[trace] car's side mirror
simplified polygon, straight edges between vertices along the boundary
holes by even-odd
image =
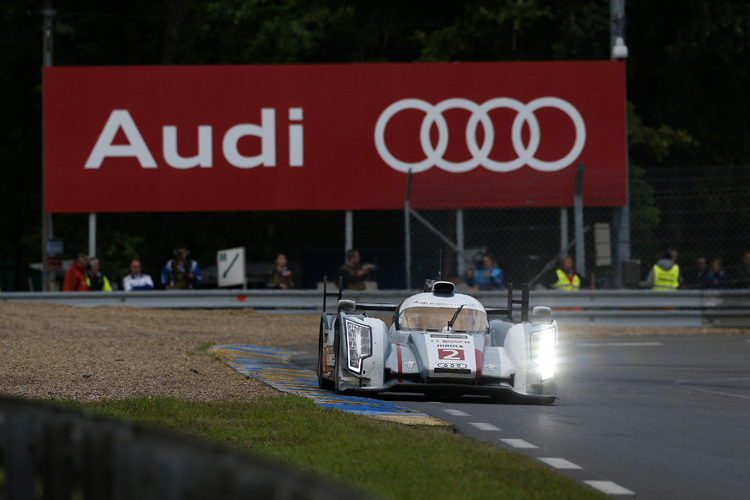
[[[551,311],[550,307],[544,306],[535,306],[532,311],[532,322],[540,322],[547,323],[551,322]]]
[[[356,309],[356,302],[352,300],[343,299],[338,301],[337,307],[339,312],[343,311],[346,312],[354,312]]]

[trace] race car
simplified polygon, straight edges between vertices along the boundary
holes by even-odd
[[[555,374],[558,330],[549,307],[534,306],[529,322],[529,298],[528,285],[523,286],[521,300],[514,299],[512,285],[508,286],[507,308],[486,308],[474,297],[456,292],[453,282],[427,279],[423,292],[408,297],[399,304],[360,303],[342,298],[341,286],[337,292],[329,292],[327,282],[324,278],[323,309],[320,324],[317,369],[319,387],[345,393],[367,393],[400,392],[445,395],[486,395],[500,401],[516,401],[551,405],[556,399],[557,381]],[[336,312],[327,312],[327,297],[338,297]],[[513,304],[521,305],[521,321],[513,321]],[[376,315],[394,312],[389,326]]]

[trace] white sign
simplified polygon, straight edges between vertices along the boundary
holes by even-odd
[[[611,232],[609,223],[595,223],[594,227],[596,266],[606,266],[611,265],[611,238],[610,234]]]
[[[222,250],[217,252],[217,270],[218,286],[221,287],[243,284],[243,289],[246,284],[245,265],[245,247]]]

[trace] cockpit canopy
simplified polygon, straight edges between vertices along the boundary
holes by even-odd
[[[400,330],[441,330],[446,327],[456,313],[460,304],[455,307],[443,307],[413,306],[402,309],[399,314],[398,322]],[[454,331],[485,333],[488,325],[485,311],[471,308],[463,307],[456,317],[453,327]]]

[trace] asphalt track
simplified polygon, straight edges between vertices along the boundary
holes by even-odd
[[[561,345],[559,402],[552,406],[502,405],[471,402],[466,399],[437,402],[421,400],[395,402],[452,422],[462,434],[513,449],[543,462],[572,478],[614,495],[635,496],[640,499],[729,499],[750,498],[750,335],[692,336],[582,340],[569,341]]]
[[[750,498],[750,335],[636,337],[561,341],[558,369],[560,401],[551,406],[491,404],[480,398],[436,399],[413,395],[387,395],[377,399],[430,415],[453,424],[463,435],[515,450],[558,470],[563,474],[614,496],[636,496],[640,499],[727,499]],[[297,354],[292,361],[301,368],[313,369],[315,353]]]

